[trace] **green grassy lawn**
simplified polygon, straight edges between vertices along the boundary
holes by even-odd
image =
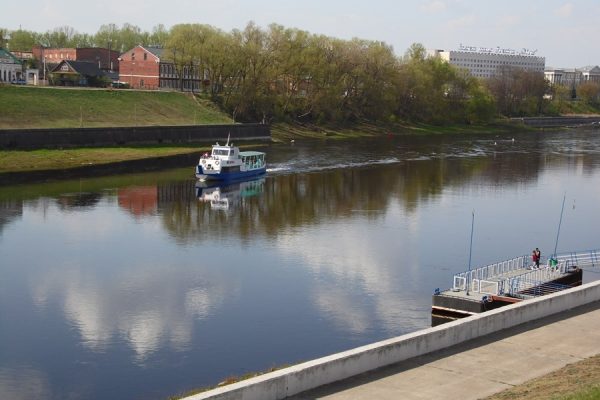
[[[61,150],[5,151],[0,151],[0,173],[13,172],[21,172],[39,170],[49,170],[71,168],[93,165],[106,164],[120,161],[172,156],[181,154],[198,153],[209,150],[211,146],[188,145],[190,146],[165,147],[153,146],[141,147],[87,148],[81,148]]]
[[[96,90],[38,87],[0,86],[0,129],[23,128],[69,128],[82,126],[89,127],[213,124],[227,124],[233,122],[228,116],[220,111],[210,102],[202,99],[196,100],[191,95],[178,92],[119,90],[101,89]]]
[[[584,101],[578,100],[556,100],[551,103],[549,108],[551,113],[557,115],[599,115],[600,111],[598,107],[595,107],[589,104]]]

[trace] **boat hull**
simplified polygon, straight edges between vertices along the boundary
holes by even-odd
[[[201,166],[197,166],[196,171],[196,176],[199,180],[228,181],[240,180],[258,176],[262,175],[266,173],[266,167],[245,171],[226,172],[212,173],[205,173]]]

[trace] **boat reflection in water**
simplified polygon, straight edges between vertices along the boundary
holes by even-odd
[[[244,198],[255,196],[263,192],[265,183],[265,177],[258,179],[228,183],[209,181],[200,181],[195,184],[196,192],[196,197],[203,202],[210,203],[211,209],[216,210],[229,210],[240,204]]]

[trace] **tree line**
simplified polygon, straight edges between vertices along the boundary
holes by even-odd
[[[435,57],[428,57],[422,44],[414,44],[401,56],[396,55],[391,47],[384,42],[358,39],[345,40],[273,24],[264,29],[251,22],[243,29],[226,32],[206,24],[179,24],[167,29],[160,24],[147,33],[133,25],[104,25],[93,35],[79,33],[69,27],[60,27],[42,34],[22,30],[9,32],[0,28],[0,38],[8,43],[10,49],[28,51],[36,44],[48,47],[105,47],[124,52],[139,44],[163,47],[163,57],[174,64],[181,78],[184,70],[195,72],[202,80],[200,93],[218,104],[238,121],[294,121],[319,124],[330,123],[340,124],[364,121],[390,123],[401,121],[432,123],[486,123],[498,115],[513,116],[540,115],[552,108],[547,95],[552,93],[542,73],[506,67],[499,70],[495,77],[483,81]],[[599,93],[592,87],[583,90],[590,102],[598,101]],[[564,98],[564,90],[558,88],[558,98]]]
[[[11,31],[0,27],[0,47],[6,47],[13,51],[31,51],[32,47],[38,45],[53,48],[97,47],[110,48],[115,51],[124,52],[139,44],[148,44],[164,45],[169,32],[164,25],[156,25],[151,32],[142,31],[140,27],[126,23],[120,27],[115,24],[102,25],[95,34],[80,33],[70,26],[62,26],[42,33],[20,29]]]
[[[165,43],[165,56],[173,61],[178,68],[198,69],[207,84],[200,90],[240,121],[295,121],[321,124],[325,123],[388,122],[405,121],[435,123],[461,123],[486,122],[495,115],[494,99],[482,82],[442,61],[438,58],[427,57],[423,46],[415,43],[403,56],[398,57],[390,46],[383,42],[358,39],[344,40],[272,24],[265,30],[250,22],[244,29],[225,32],[208,25],[182,24],[173,27]]]

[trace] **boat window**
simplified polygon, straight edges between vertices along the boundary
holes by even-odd
[[[228,156],[229,154],[229,150],[227,149],[213,149],[213,155],[217,155]]]

